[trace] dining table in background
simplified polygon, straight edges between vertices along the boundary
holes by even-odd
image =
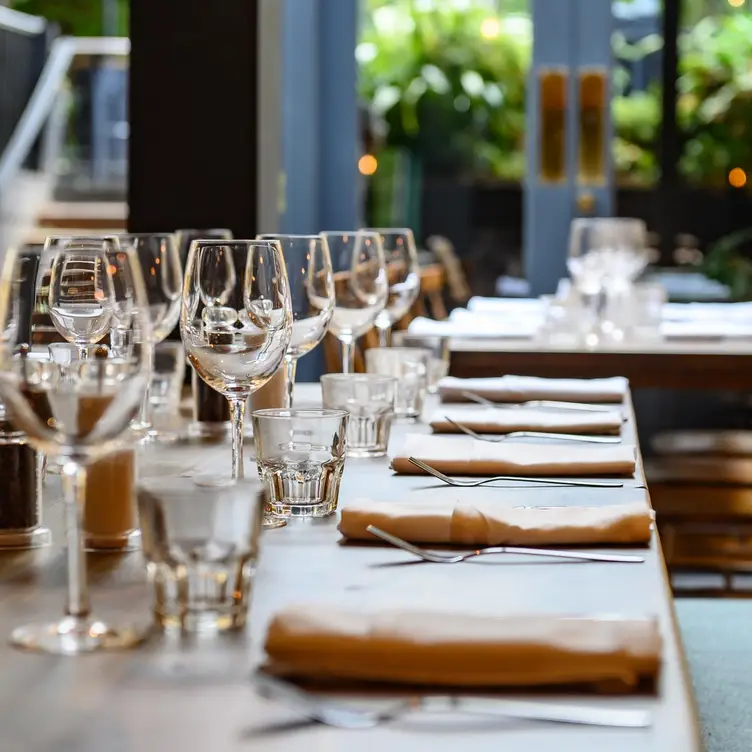
[[[639,549],[645,564],[555,563],[516,556],[454,565],[415,563],[410,555],[388,546],[341,544],[335,518],[296,521],[283,529],[266,531],[247,632],[216,637],[158,635],[139,648],[123,652],[104,652],[75,658],[23,653],[0,640],[0,721],[3,752],[154,752],[169,749],[202,752],[369,750],[447,752],[470,747],[476,752],[635,752],[699,752],[702,748],[693,695],[658,536],[654,533],[650,547]],[[615,708],[647,708],[653,715],[650,729],[602,728],[457,716],[403,720],[368,730],[344,731],[310,723],[282,704],[262,699],[252,690],[250,675],[263,659],[262,647],[268,623],[276,611],[301,602],[347,609],[414,608],[470,614],[608,614],[624,617],[657,616],[664,643],[662,672],[655,693],[633,695],[535,694],[534,698]],[[390,471],[388,459],[347,459],[340,504],[366,497],[378,501],[414,499],[478,499],[511,506],[604,505],[649,500],[639,453],[637,469],[621,488],[548,487],[510,483],[475,489],[450,488],[424,475],[397,476]],[[62,510],[53,477],[46,488],[45,515],[54,537],[53,546],[32,551],[0,553],[0,632],[5,639],[14,626],[57,612],[65,593],[65,553],[62,543]],[[149,592],[141,553],[88,555],[92,594],[100,614],[149,620]],[[141,477],[230,471],[226,445],[152,444],[140,458]],[[300,406],[320,404],[320,385],[299,385],[295,393]],[[396,423],[391,442],[398,444],[408,432],[429,432],[426,423]],[[633,413],[627,396],[628,419],[623,428],[623,442],[637,444]]]
[[[479,338],[451,337],[450,375],[462,378],[499,376],[505,374],[558,378],[595,378],[623,376],[629,380],[631,389],[655,388],[685,390],[727,390],[752,391],[752,369],[748,368],[752,352],[752,338],[720,338],[623,342],[619,344],[601,345],[596,349],[561,347],[529,338]]]

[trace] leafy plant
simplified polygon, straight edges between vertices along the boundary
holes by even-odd
[[[103,5],[102,0],[11,0],[11,7],[22,12],[43,17],[59,25],[62,34],[77,36],[101,36],[103,32]],[[128,35],[128,20],[129,0],[114,0],[117,6],[118,20],[117,34],[122,35]]]

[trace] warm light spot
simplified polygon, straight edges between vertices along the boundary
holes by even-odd
[[[729,172],[728,179],[731,186],[736,188],[740,188],[744,187],[747,181],[747,177],[745,171],[740,168],[734,168]]]
[[[378,165],[378,161],[373,155],[365,154],[358,160],[358,169],[361,174],[367,176],[373,175],[377,171]]]
[[[481,35],[484,39],[491,40],[499,37],[501,29],[501,25],[499,19],[494,17],[488,17],[481,22],[480,31]]]
[[[108,269],[109,274],[113,276],[117,273],[118,269],[115,265],[110,265],[109,264]]]
[[[745,1],[746,0],[728,0],[729,4],[733,7],[740,7],[744,5]]]

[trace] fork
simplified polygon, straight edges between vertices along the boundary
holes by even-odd
[[[595,412],[610,412],[615,409],[619,406],[592,405],[573,402],[566,402],[547,400],[532,400],[519,403],[498,403],[469,391],[461,391],[460,394],[468,400],[479,404],[499,409],[535,408],[533,407]]]
[[[458,712],[474,715],[570,724],[628,728],[647,728],[652,724],[650,711],[635,709],[617,709],[579,705],[456,696],[417,696],[398,701],[380,710],[368,710],[352,706],[346,703],[330,700],[265,674],[258,673],[253,676],[253,683],[257,693],[266,699],[280,701],[310,719],[332,727],[352,730],[372,728],[382,723],[393,721],[411,712],[422,711],[431,713]]]
[[[516,438],[532,438],[555,439],[578,442],[608,444],[614,444],[622,442],[620,436],[603,436],[583,435],[564,433],[558,433],[535,431],[514,431],[501,436],[484,436],[476,432],[472,429],[452,419],[445,415],[444,419],[454,426],[462,432],[476,439],[493,443],[498,443]]]
[[[625,563],[644,563],[644,557],[632,555],[617,555],[569,551],[557,549],[544,549],[524,547],[502,546],[488,547],[461,554],[447,554],[434,552],[415,545],[369,524],[365,530],[396,547],[408,552],[427,562],[451,564],[459,563],[478,556],[501,554],[518,554],[589,561]]]
[[[619,481],[598,481],[557,479],[534,477],[510,476],[497,476],[476,480],[460,480],[447,476],[429,465],[414,457],[408,457],[408,461],[428,474],[451,486],[462,487],[476,487],[499,481],[517,481],[571,487],[621,488],[624,484]]]

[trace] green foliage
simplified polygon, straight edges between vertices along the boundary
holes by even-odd
[[[680,40],[680,63],[678,119],[686,140],[681,166],[682,172],[691,181],[703,184],[724,185],[730,168],[741,167],[749,172],[752,167],[752,145],[748,137],[749,125],[752,120],[752,17],[744,12],[731,15],[707,16],[683,35]]]
[[[103,32],[102,10],[103,6],[102,0],[11,0],[11,7],[19,11],[34,15],[43,17],[59,25],[62,34],[77,36],[102,36]],[[128,26],[129,0],[116,0],[118,13],[118,35],[128,35]]]
[[[703,271],[709,278],[717,280],[730,288],[732,300],[752,299],[752,261],[742,252],[744,248],[748,249],[752,241],[752,229],[745,229],[727,236],[716,242],[714,246],[706,253],[703,265]]]
[[[532,51],[532,33],[527,0],[505,0],[500,18],[494,3],[473,0],[368,0],[366,24],[357,53],[361,72],[361,95],[388,124],[386,146],[403,148],[435,170],[466,173],[478,178],[520,179],[524,173],[525,100],[526,78]],[[752,15],[729,11],[727,0],[688,0],[683,7],[687,30],[680,37],[678,120],[686,141],[680,168],[687,178],[702,185],[724,185],[730,169],[737,166],[752,171],[752,141],[746,135],[752,118]],[[613,148],[617,173],[621,183],[651,184],[658,178],[656,144],[660,123],[660,88],[654,84],[648,91],[625,93],[629,78],[626,69],[618,65],[614,69],[614,95],[612,107],[615,135]],[[617,33],[612,41],[616,58],[625,62],[638,60],[661,48],[661,39],[653,34],[632,45]],[[486,40],[481,32],[490,17],[498,20],[498,36]]]

